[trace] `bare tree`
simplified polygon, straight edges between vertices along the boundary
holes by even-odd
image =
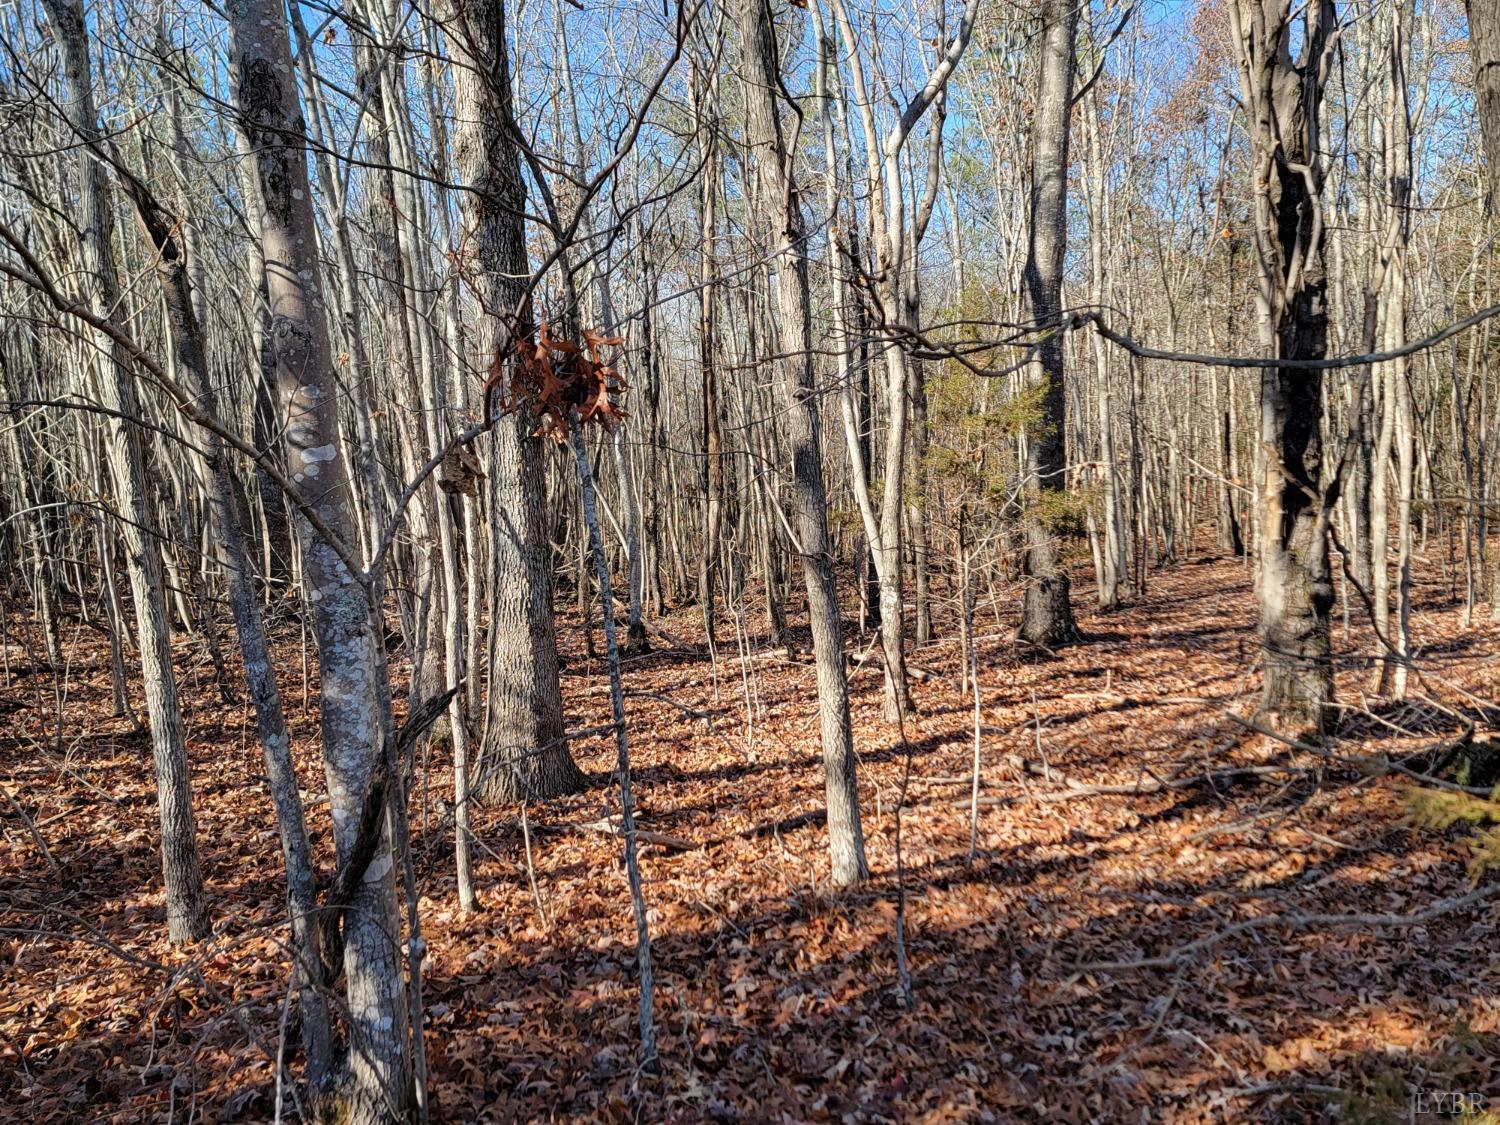
[[[378,612],[346,545],[358,541],[353,497],[338,416],[339,388],[334,372],[306,161],[306,138],[295,86],[284,10],[272,0],[236,0],[228,6],[235,107],[252,159],[260,206],[260,231],[288,466],[293,482],[307,487],[308,503],[327,531],[315,530],[305,514],[297,521],[303,566],[318,644],[323,753],[340,865],[348,870],[360,844],[366,801],[385,762],[390,706],[382,655]],[[412,1100],[412,1067],[390,832],[378,828],[378,843],[352,893],[342,923],[350,1042],[348,1078],[336,1096],[348,1121],[372,1122],[401,1120]]]
[[[331,1026],[322,980],[325,958],[316,892],[316,875],[286,720],[254,580],[227,449],[220,435],[208,430],[204,437],[214,535],[221,552],[242,659],[281,839],[291,917],[294,978],[298,985],[301,1025],[309,1085],[317,1096],[326,1093],[334,1077]],[[193,298],[186,249],[177,233],[182,224],[166,211],[146,185],[128,174],[122,186],[134,204],[142,233],[155,253],[172,350],[186,391],[196,398],[203,413],[217,421],[221,416],[207,363],[208,348]]]
[[[130,421],[140,413],[128,357],[113,340],[100,339],[101,369],[97,382],[100,403],[109,414],[108,461],[119,508],[119,535],[124,544],[135,618],[155,766],[169,937],[177,944],[206,936],[210,927],[199,860],[184,729],[171,653],[171,628],[164,597],[164,581],[153,516],[147,503],[146,468],[139,429]],[[123,303],[112,244],[114,220],[104,168],[90,147],[78,149],[80,246],[85,273],[91,278],[94,307],[105,316],[116,316]],[[71,100],[67,113],[70,126],[85,143],[100,141],[83,6],[78,0],[47,0],[47,10],[61,46]]]
[[[1073,95],[1078,5],[1071,0],[1042,0],[1037,96],[1033,121],[1029,245],[1024,277],[1033,317],[1044,331],[1037,348],[1035,424],[1027,430],[1025,534],[1027,539],[1024,568],[1027,579],[1019,639],[1049,649],[1079,640],[1070,602],[1070,580],[1062,564],[1055,528],[1060,521],[1066,493],[1066,403],[1063,335],[1053,327],[1061,314],[1063,270],[1067,244],[1067,186]]]
[[[815,654],[833,880],[844,885],[856,883],[867,875],[860,815],[841,626],[829,538],[822,460],[821,420],[813,367],[807,234],[793,165],[798,129],[788,138],[777,105],[777,92],[784,90],[778,46],[767,0],[739,0],[738,17],[746,74],[747,146],[758,174],[759,200],[769,218],[777,287],[778,364],[788,408],[797,530]]]
[[[900,338],[916,326],[910,323],[911,305],[907,302],[914,237],[909,222],[902,154],[915,128],[941,96],[971,39],[979,0],[967,1],[956,32],[941,49],[920,90],[901,106],[899,118],[882,134],[877,125],[876,105],[861,57],[861,42],[843,0],[832,0],[832,8],[847,54],[853,97],[862,133],[871,198],[868,210],[874,255],[873,276],[861,279],[868,292],[882,340],[880,350],[885,368],[887,421],[883,486],[878,514],[869,493],[867,478],[850,412],[845,417],[848,453],[855,462],[854,483],[856,498],[880,582],[880,636],[885,665],[884,716],[894,722],[907,712],[910,702],[905,665],[905,631],[902,591],[901,531],[908,435],[909,355]],[[863,269],[864,263],[845,263]]]

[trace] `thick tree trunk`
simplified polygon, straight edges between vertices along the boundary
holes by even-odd
[[[1320,359],[1326,354],[1327,319],[1321,206],[1322,170],[1317,140],[1327,51],[1335,21],[1332,0],[1318,0],[1306,18],[1302,58],[1295,63],[1291,57],[1289,0],[1237,0],[1230,13],[1252,148],[1253,214],[1259,266],[1257,301],[1259,341],[1270,359]],[[1335,600],[1328,555],[1329,498],[1323,483],[1322,380],[1320,371],[1268,366],[1261,372],[1259,573],[1257,588],[1264,671],[1261,713],[1268,722],[1293,729],[1322,729],[1333,694],[1329,617]]]
[[[1469,46],[1474,75],[1476,111],[1480,126],[1488,173],[1487,211],[1492,215],[1500,214],[1500,6],[1493,0],[1466,0],[1469,25]],[[1500,552],[1497,551],[1490,580],[1491,616],[1494,621],[1500,622]]]
[[[1264,717],[1290,729],[1320,728],[1333,692],[1329,619],[1335,598],[1329,565],[1326,528],[1320,519],[1316,498],[1322,463],[1320,378],[1316,372],[1271,368],[1263,375],[1261,393],[1261,439],[1276,455],[1267,457],[1261,484],[1261,569],[1259,589],[1260,623],[1265,675],[1261,708]],[[1317,358],[1306,350],[1295,358]]]
[[[759,174],[760,202],[769,217],[775,258],[778,306],[779,369],[788,406],[787,421],[794,471],[794,504],[816,665],[833,881],[847,886],[867,876],[860,816],[841,627],[827,524],[827,501],[821,454],[821,422],[810,348],[811,311],[806,232],[789,149],[776,106],[776,91],[780,84],[779,54],[767,0],[739,0],[738,15],[747,72],[747,143]]]
[[[530,437],[537,423],[524,407],[498,420],[487,441],[491,567],[488,715],[480,757],[484,796],[501,801],[535,800],[579,791],[585,780],[573,760],[565,741],[552,598],[549,542],[544,517],[544,449]],[[444,23],[454,67],[456,171],[469,189],[462,194],[463,244],[474,254],[466,267],[481,308],[474,332],[478,370],[503,362],[516,337],[529,331],[528,265],[524,240],[525,191],[518,152],[511,136],[511,89],[503,3],[484,6],[445,6]]]
[[[1488,170],[1489,184],[1488,205],[1491,210],[1500,210],[1500,6],[1493,0],[1466,0],[1469,28],[1469,44],[1475,91],[1476,108]]]
[[[1067,184],[1071,107],[1075,65],[1074,48],[1079,9],[1073,0],[1042,0],[1039,78],[1032,137],[1033,161],[1029,252],[1024,276],[1033,320],[1045,326],[1035,365],[1039,410],[1027,443],[1025,529],[1027,543],[1024,564],[1026,583],[1019,640],[1050,649],[1080,640],[1070,601],[1070,585],[1052,523],[1066,494],[1064,353],[1062,332],[1054,328],[1061,311],[1063,270],[1067,241]]]

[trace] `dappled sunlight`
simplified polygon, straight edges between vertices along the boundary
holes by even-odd
[[[628,1117],[643,1082],[664,1116],[886,1114],[917,1122],[977,1112],[1124,1118],[1147,1108],[1189,1120],[1256,1112],[1287,1122],[1388,1096],[1393,1073],[1409,1084],[1445,1075],[1484,1091],[1496,1073],[1500,980],[1487,913],[1463,911],[1401,929],[1296,922],[1297,917],[1414,912],[1466,889],[1462,833],[1419,832],[1405,823],[1401,781],[1333,769],[1226,723],[1226,705],[1176,702],[1234,684],[1235,641],[1210,629],[1194,642],[1195,658],[1151,699],[1138,685],[1152,657],[1139,642],[1162,619],[1151,602],[1109,616],[1121,639],[1032,668],[997,649],[982,670],[983,781],[977,856],[966,863],[970,739],[947,644],[922,654],[938,677],[918,685],[906,746],[880,716],[877,678],[855,678],[854,708],[873,882],[845,893],[829,888],[807,667],[757,661],[754,737],[725,677],[717,703],[706,659],[666,653],[636,662],[628,682],[644,695],[627,701],[638,765],[639,826],[692,844],[692,850],[643,845],[642,868],[656,961],[663,1073],[634,1073],[635,939],[616,840],[580,826],[598,817],[605,789],[532,805],[528,823],[538,895],[531,894],[523,831],[507,809],[475,810],[477,915],[461,918],[452,899],[451,844],[431,806],[449,783],[434,774],[417,786],[411,815],[429,952],[424,983],[435,1102],[452,1118]],[[25,985],[0,1001],[6,1035],[26,1056],[10,1087],[45,1119],[82,1090],[144,1107],[165,1105],[168,1083],[190,1072],[200,1100],[230,1118],[256,1119],[270,1107],[270,1065],[222,1005],[228,1004],[270,1045],[285,992],[284,918],[275,834],[241,819],[262,797],[244,709],[200,718],[192,757],[217,934],[190,952],[165,948],[146,757],[112,753],[73,759],[79,779],[110,773],[116,806],[64,775],[38,808],[66,878],[59,887],[23,846],[5,877],[9,923],[37,931],[6,938]],[[1223,563],[1163,575],[1156,586],[1189,626],[1223,602],[1242,613],[1248,593],[1242,568]],[[916,1007],[901,1009],[892,938],[895,920],[894,815],[911,752],[902,822],[907,950]],[[605,701],[568,631],[564,688],[570,727],[593,726]],[[1152,792],[1067,795],[1067,785],[1136,784],[1185,761],[1202,783]],[[572,745],[585,771],[607,770],[609,739],[595,735]],[[1290,921],[1245,930],[1171,961],[1175,951],[1241,923],[1273,916]],[[317,778],[311,718],[293,715],[308,778]],[[1481,689],[1484,668],[1456,662],[1448,674]],[[93,707],[108,683],[80,683],[76,706]],[[1098,969],[1091,964],[1163,958],[1167,967]],[[1282,772],[1219,779],[1224,770],[1270,764]],[[1037,716],[1051,778],[1015,763],[1037,764]],[[7,770],[28,769],[21,742],[7,742]],[[1440,633],[1455,611],[1438,609],[1429,620]],[[1190,593],[1206,576],[1216,588],[1210,599]],[[1110,693],[1099,685],[1098,667],[1114,669]]]

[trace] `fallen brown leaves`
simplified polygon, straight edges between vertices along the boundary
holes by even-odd
[[[1148,605],[1083,620],[1094,640],[1048,661],[1020,661],[997,628],[981,649],[985,778],[977,862],[966,868],[971,706],[957,691],[955,643],[924,648],[917,662],[939,674],[912,687],[920,713],[907,727],[913,770],[902,824],[914,1009],[900,1008],[892,943],[894,814],[905,757],[896,731],[880,722],[878,669],[856,675],[853,701],[873,883],[850,894],[826,886],[813,668],[776,659],[744,660],[721,640],[719,667],[680,647],[626,662],[641,825],[659,837],[642,855],[657,967],[662,1075],[636,1074],[633,932],[617,840],[608,829],[611,741],[602,733],[578,741],[574,753],[600,784],[583,795],[528,810],[542,911],[530,892],[521,827],[511,810],[477,810],[479,916],[459,918],[437,796],[445,785],[439,762],[412,813],[429,957],[425,985],[436,1118],[441,1120],[1044,1121],[1403,1119],[1413,1089],[1469,1090],[1500,1098],[1500,964],[1489,910],[1464,908],[1399,928],[1257,922],[1275,915],[1415,914],[1467,891],[1463,832],[1418,833],[1403,821],[1401,779],[1369,776],[1253,735],[1228,717],[1250,709],[1253,648],[1247,570],[1225,560],[1156,576]],[[214,901],[215,937],[186,952],[165,947],[147,742],[108,716],[109,676],[95,637],[83,637],[68,677],[66,774],[35,748],[54,749],[50,672],[15,679],[4,694],[34,702],[10,720],[0,777],[37,826],[64,875],[56,879],[23,823],[10,818],[0,869],[0,951],[9,985],[0,996],[0,1117],[32,1121],[265,1120],[271,1117],[275,1044],[287,973],[278,847],[248,709],[221,707],[193,645],[181,643],[204,857]],[[1446,682],[1494,695],[1496,629],[1464,628],[1430,585],[1416,625],[1430,664]],[[570,626],[565,687],[572,726],[593,727],[608,718],[600,667],[586,660]],[[1365,723],[1350,752],[1394,755],[1432,740]],[[319,791],[314,716],[292,707],[306,787]],[[1360,671],[1341,675],[1343,698],[1358,702]],[[312,829],[326,841],[326,806],[311,803]],[[1084,967],[1123,960],[1149,963],[1129,972]],[[688,614],[669,628],[692,639]]]

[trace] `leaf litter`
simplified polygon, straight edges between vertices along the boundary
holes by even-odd
[[[1248,569],[1214,559],[1158,574],[1144,604],[1081,617],[1090,642],[1052,655],[1018,655],[1000,622],[980,643],[982,780],[977,853],[968,865],[973,701],[959,690],[959,647],[951,638],[912,652],[916,713],[902,732],[880,720],[880,670],[864,665],[850,682],[871,882],[851,892],[827,884],[814,670],[755,639],[743,655],[721,641],[716,669],[700,645],[629,659],[625,674],[642,828],[668,842],[642,845],[656,968],[661,1074],[636,1071],[634,934],[617,835],[609,831],[612,740],[601,732],[574,741],[589,791],[527,809],[540,910],[515,809],[475,808],[477,915],[459,915],[444,813],[452,784],[436,753],[414,787],[411,818],[426,941],[425,1022],[435,1121],[1403,1121],[1416,1091],[1463,1090],[1500,1102],[1500,954],[1489,900],[1412,923],[1412,916],[1468,893],[1466,830],[1418,831],[1405,818],[1406,780],[1304,753],[1245,729],[1257,684]],[[113,717],[103,638],[83,634],[73,650],[59,748],[50,671],[19,667],[6,695],[33,701],[0,737],[0,775],[60,868],[56,875],[22,820],[10,816],[0,866],[0,1119],[37,1122],[264,1121],[274,1113],[276,1051],[289,967],[280,853],[249,705],[224,706],[194,642],[177,642],[213,937],[182,951],[166,945],[148,739]],[[1397,756],[1421,750],[1467,713],[1488,738],[1500,629],[1462,626],[1447,593],[1432,581],[1417,590],[1430,722],[1354,720],[1340,754]],[[577,621],[562,625],[565,704],[572,730],[608,723],[603,666],[583,654]],[[332,869],[315,716],[284,683],[321,869]],[[903,1008],[894,951],[896,806],[911,759],[902,820],[906,939],[914,1002]],[[1340,698],[1363,706],[1368,671],[1351,665],[1339,674]],[[1398,925],[1338,924],[1345,915],[1401,916]],[[1340,649],[1367,652],[1371,638],[1355,623]],[[300,660],[294,628],[279,640],[287,669]],[[692,643],[693,613],[664,623]]]

